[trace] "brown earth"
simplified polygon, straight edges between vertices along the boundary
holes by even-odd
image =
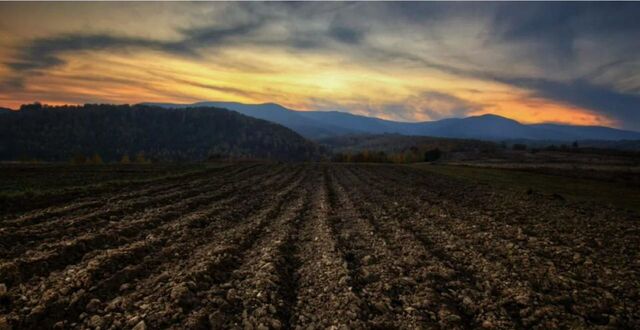
[[[507,193],[402,166],[327,164],[240,164],[173,179],[158,180],[17,214],[1,214],[0,231],[0,329],[82,328],[103,329],[214,328],[274,329],[287,328],[447,328],[640,328],[640,223],[636,214],[596,205],[574,203],[534,193]]]

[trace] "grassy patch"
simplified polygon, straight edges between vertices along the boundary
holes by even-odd
[[[559,194],[569,200],[580,201],[587,201],[610,204],[615,206],[640,212],[640,190],[610,182],[580,178],[575,178],[507,169],[487,168],[467,166],[416,164],[411,165],[411,167],[476,183],[486,184],[500,189],[522,191],[530,189],[547,194]]]

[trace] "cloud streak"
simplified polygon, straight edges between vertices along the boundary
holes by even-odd
[[[227,27],[220,27],[214,26],[199,28],[184,29],[180,32],[185,36],[182,40],[174,41],[167,41],[102,34],[87,35],[83,34],[69,34],[47,38],[40,38],[29,42],[20,52],[21,58],[16,61],[11,61],[7,63],[10,68],[20,72],[43,69],[66,63],[60,58],[60,54],[87,51],[121,50],[134,49],[144,49],[155,50],[185,56],[197,56],[199,48],[219,46],[232,39],[248,34],[260,27],[261,23],[250,23]]]

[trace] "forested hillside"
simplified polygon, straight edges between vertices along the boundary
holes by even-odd
[[[286,160],[302,160],[319,158],[320,148],[289,129],[282,126],[222,109],[212,108],[194,108],[189,111],[167,109],[139,105],[133,106],[123,105],[45,106],[36,104],[22,106],[20,111],[0,116],[0,160],[31,159],[49,161],[63,161],[85,157],[108,161],[116,161],[143,157],[147,160],[168,161],[186,160],[193,161],[222,158],[252,158]]]

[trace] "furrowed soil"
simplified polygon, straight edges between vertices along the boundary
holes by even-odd
[[[159,177],[85,189],[78,195],[39,200],[30,207],[6,207],[0,215],[0,329],[293,329],[427,328],[431,329],[592,328],[640,328],[640,222],[637,214],[603,205],[567,201],[550,195],[499,190],[404,166],[383,165],[236,163]]]

